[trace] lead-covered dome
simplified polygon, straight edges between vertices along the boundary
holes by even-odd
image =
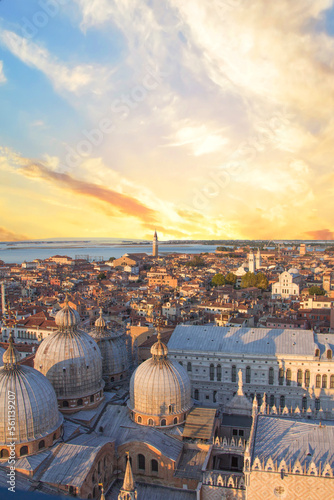
[[[76,316],[66,301],[65,306],[57,315],[59,319],[59,330],[51,334],[42,341],[36,353],[34,364],[35,368],[45,375],[54,387],[61,411],[68,413],[97,406],[103,399],[102,358],[100,350],[96,342],[85,332],[77,328]]]
[[[114,332],[106,327],[106,322],[102,315],[102,309],[100,309],[100,314],[95,323],[95,329],[90,334],[97,343],[100,349],[102,357],[102,368],[103,378],[107,387],[111,387],[112,385],[121,381],[127,378],[130,364],[125,334],[123,333]]]
[[[4,366],[0,370],[0,458],[8,457],[10,443],[15,442],[16,456],[21,456],[34,453],[51,445],[60,437],[63,417],[59,412],[55,391],[47,378],[38,371],[28,366],[22,366],[18,364],[20,356],[14,346],[12,337],[9,338],[9,346],[3,357]]]
[[[137,367],[130,380],[130,399],[128,403],[132,418],[139,424],[161,426],[171,426],[179,424],[183,422],[186,415],[192,406],[191,393],[191,385],[190,380],[185,370],[179,363],[168,358],[168,348],[162,341],[159,333],[157,342],[152,346],[151,351],[152,357]]]

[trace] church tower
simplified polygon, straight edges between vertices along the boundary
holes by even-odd
[[[153,239],[153,248],[152,253],[153,257],[158,257],[158,241],[157,232],[155,231]]]
[[[260,249],[259,247],[257,252],[256,259],[256,269],[260,269],[262,264],[261,259],[261,254]]]
[[[129,457],[129,455],[127,452],[127,461],[126,468],[123,485],[118,496],[118,500],[136,500],[137,498],[137,493],[134,480]]]
[[[253,252],[251,252],[248,256],[248,264],[249,272],[255,273],[255,257]]]

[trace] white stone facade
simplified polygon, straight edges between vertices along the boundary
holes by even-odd
[[[334,335],[316,335],[310,330],[287,330],[193,326],[177,326],[168,344],[170,358],[180,362],[188,372],[192,385],[192,397],[202,404],[228,406],[238,389],[238,370],[242,371],[245,394],[251,401],[256,393],[262,402],[262,395],[266,393],[267,405],[279,408],[286,407],[294,409],[298,406],[300,410],[306,412],[308,408],[324,411],[327,418],[334,415],[334,362],[332,358],[332,351],[334,344]]]
[[[272,284],[272,298],[283,298],[298,297],[299,293],[299,285],[295,281],[295,275],[285,270],[279,277],[279,281]]]

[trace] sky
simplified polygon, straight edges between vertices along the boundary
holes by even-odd
[[[151,238],[156,228],[160,239],[334,239],[334,79],[334,0],[175,0],[0,0],[0,241],[62,237],[102,237]]]

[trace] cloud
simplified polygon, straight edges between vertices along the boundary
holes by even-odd
[[[13,232],[13,231],[6,229],[8,228],[2,227],[0,225],[0,241],[21,241],[26,240],[29,238],[25,235]]]
[[[334,232],[328,229],[321,229],[323,230],[319,230],[309,231],[305,233],[307,235],[313,239],[316,240],[334,240]]]
[[[5,83],[7,80],[4,73],[3,68],[3,61],[0,61],[0,83]]]
[[[28,66],[36,68],[47,76],[57,90],[64,90],[71,93],[77,93],[88,90],[95,90],[95,92],[101,92],[101,88],[103,87],[108,73],[106,69],[98,65],[88,64],[78,64],[70,67],[58,61],[47,49],[8,30],[2,30],[0,33],[0,41],[6,46],[8,50]]]

